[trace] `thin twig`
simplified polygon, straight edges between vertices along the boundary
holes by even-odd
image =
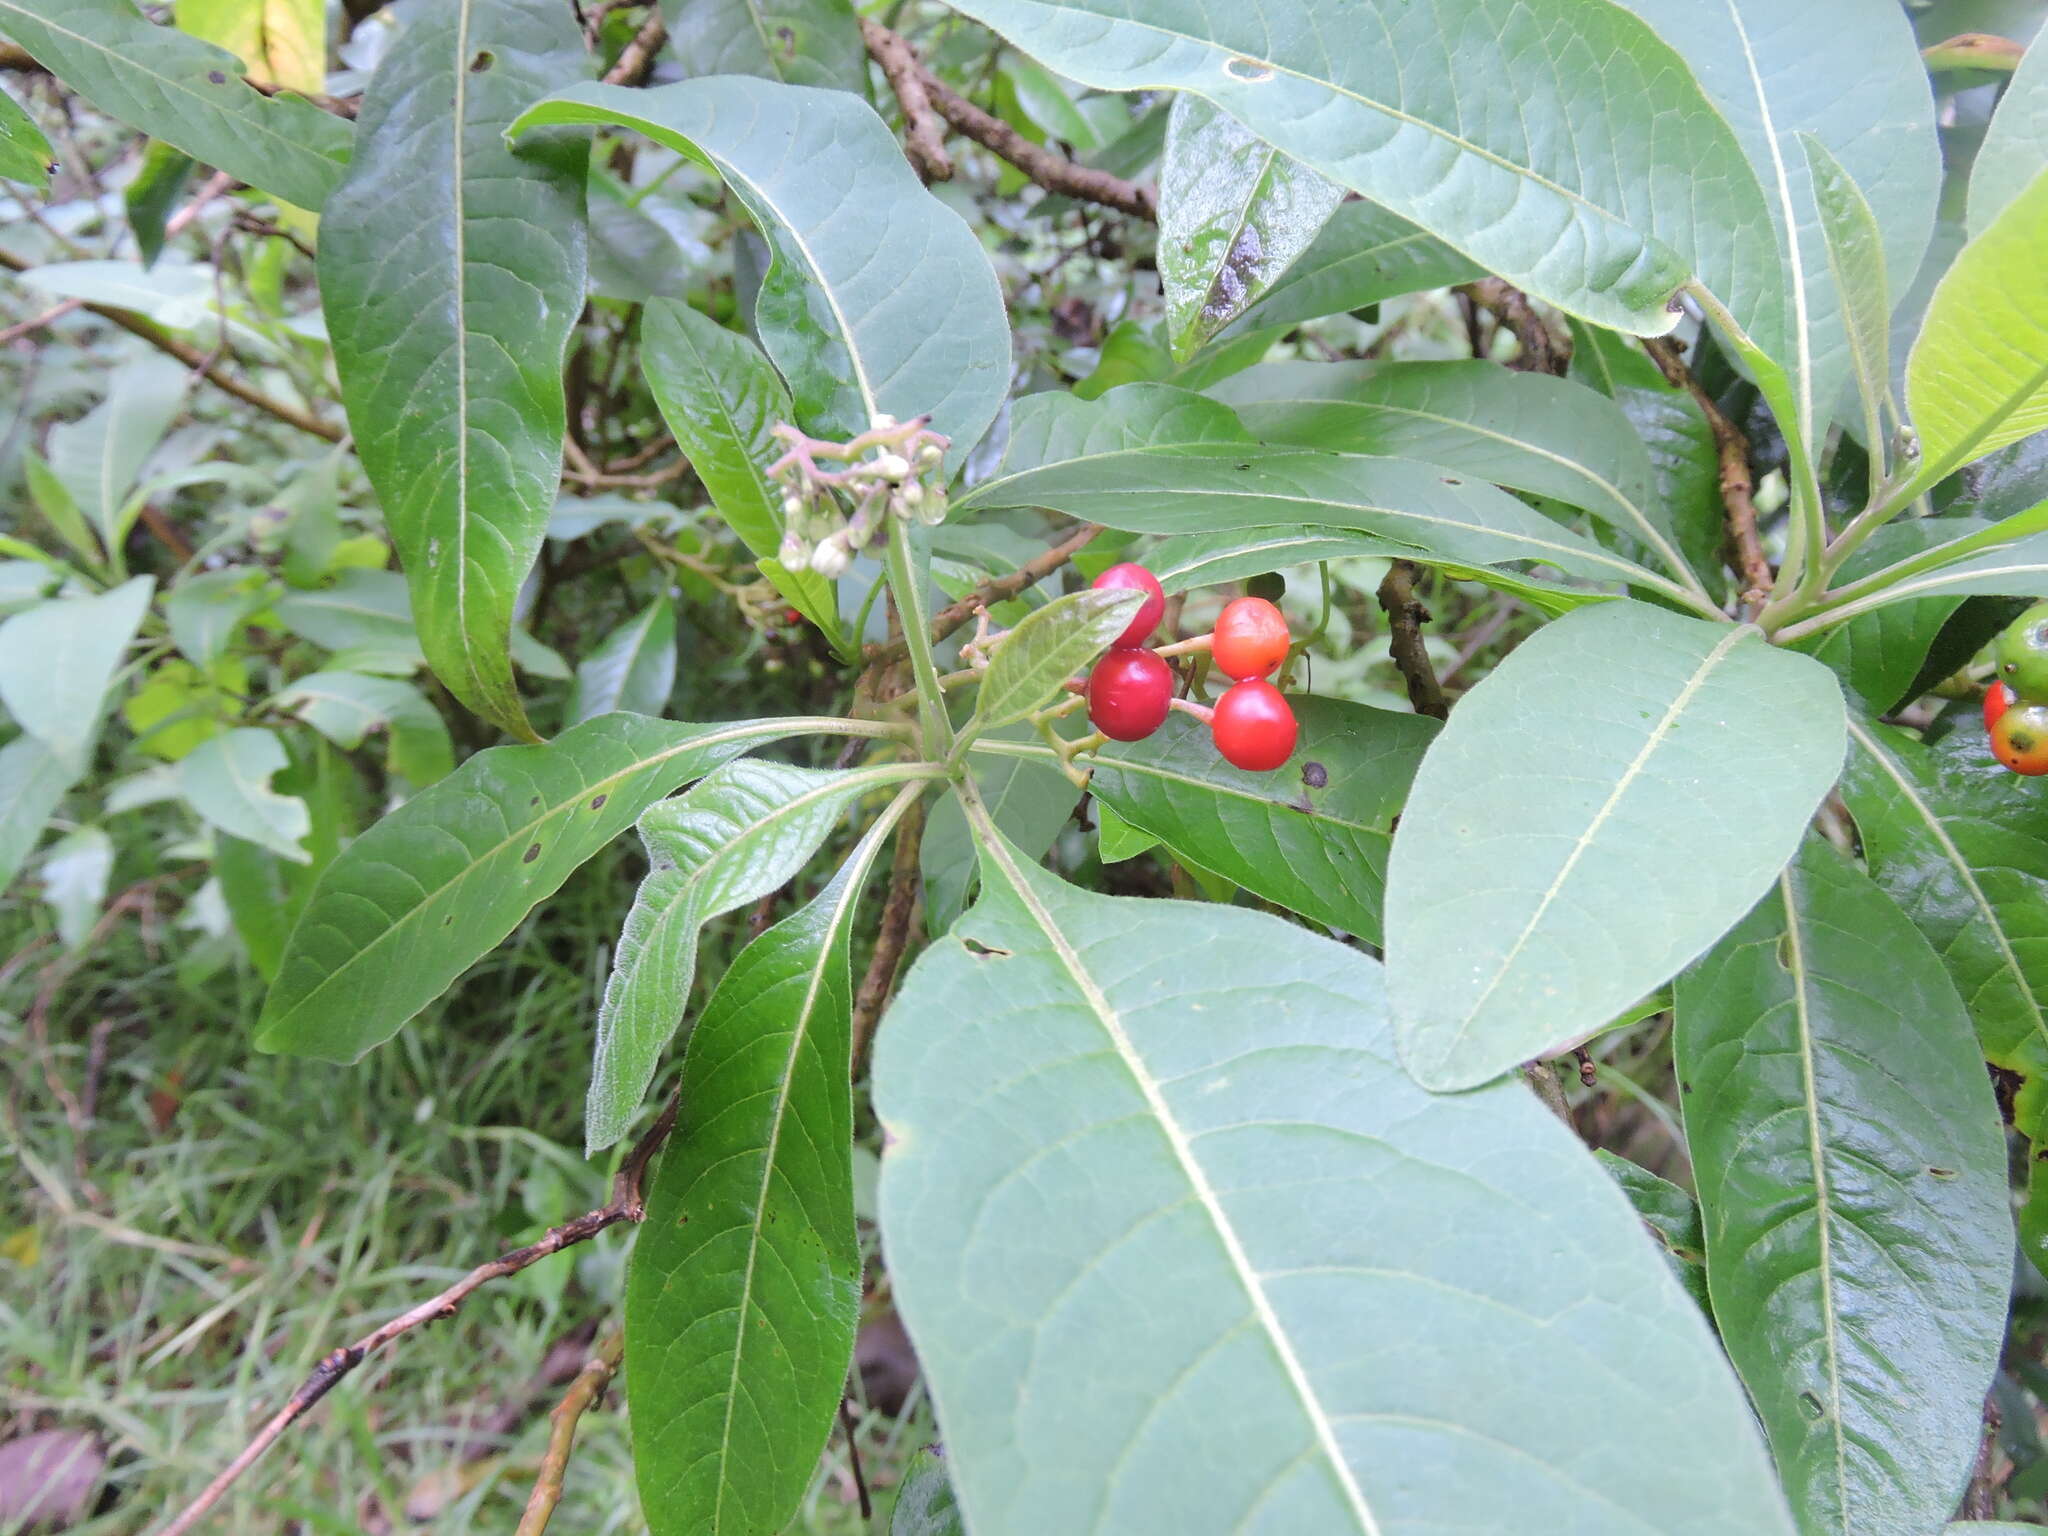
[[[668,32],[658,7],[621,52],[618,59],[602,78],[605,84],[637,85],[643,82],[652,69],[656,57],[667,41]]]
[[[466,1297],[489,1282],[523,1270],[543,1258],[590,1239],[619,1222],[638,1222],[644,1218],[643,1181],[647,1166],[674,1126],[679,1103],[673,1098],[626,1158],[615,1180],[612,1198],[607,1204],[552,1229],[535,1242],[476,1267],[455,1284],[325,1357],[285,1404],[217,1477],[156,1536],[184,1536],[295,1421],[302,1417],[365,1359],[405,1334],[432,1321],[453,1317]]]
[[[1465,285],[1460,291],[1490,313],[1516,337],[1522,353],[1511,366],[1519,370],[1545,373],[1561,377],[1567,372],[1570,356],[1569,345],[1561,342],[1523,292],[1497,277],[1487,277]]]
[[[1743,585],[1741,601],[1752,613],[1768,599],[1774,577],[1759,538],[1747,439],[1693,376],[1678,345],[1667,338],[1646,338],[1641,342],[1647,355],[1671,384],[1687,391],[1706,418],[1716,446],[1720,488],[1728,533],[1729,563]]]
[[[954,165],[945,148],[943,123],[934,112],[925,73],[914,49],[906,39],[870,18],[862,18],[860,25],[868,52],[880,67],[895,96],[904,117],[906,155],[925,183],[952,180]]]
[[[1569,1105],[1555,1071],[1547,1060],[1533,1060],[1523,1064],[1522,1071],[1539,1099],[1569,1126],[1575,1127]]]
[[[623,1331],[616,1328],[609,1332],[577,1374],[561,1401],[549,1412],[551,1430],[536,1481],[514,1536],[542,1536],[562,1495],[566,1472],[580,1418],[599,1401],[617,1369],[623,1352]]]
[[[1448,707],[1421,634],[1421,625],[1429,620],[1430,613],[1414,595],[1413,585],[1418,571],[1413,561],[1394,560],[1378,590],[1378,602],[1390,620],[1390,650],[1394,664],[1403,677],[1412,707],[1418,713],[1442,720],[1448,717]]]
[[[850,1059],[854,1078],[861,1074],[872,1034],[891,993],[910,936],[920,888],[920,855],[925,816],[922,799],[910,804],[898,828],[888,892],[873,954],[856,994],[852,1012]]]
[[[992,604],[1011,599],[1065,565],[1104,530],[1100,525],[1086,524],[1061,542],[1012,572],[986,580],[961,599],[936,613],[930,623],[930,639],[935,645],[972,621],[978,611]],[[869,646],[865,654],[870,668],[902,659],[908,652],[903,641],[892,641]]]
[[[0,331],[0,345],[6,345],[34,331],[47,327],[83,306],[84,300],[77,298],[69,298],[60,302],[41,314],[19,322]]]
[[[1009,125],[953,91],[921,64],[915,65],[917,78],[935,110],[957,131],[995,153],[1044,189],[1088,202],[1100,204],[1148,221],[1156,219],[1156,190],[1080,164],[1030,141]],[[901,37],[876,23],[864,23],[863,30],[872,53],[882,36],[902,42]]]
[[[841,1424],[846,1438],[850,1469],[857,1495],[861,1519],[865,1522],[873,1519],[872,1502],[858,1447],[856,1425],[851,1413],[849,1400],[842,1394],[839,1411]],[[527,1536],[523,1531],[518,1536]]]

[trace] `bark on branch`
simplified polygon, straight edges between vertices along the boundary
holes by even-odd
[[[1716,448],[1719,469],[1718,482],[1724,508],[1728,539],[1729,563],[1744,586],[1740,601],[1753,614],[1767,599],[1775,578],[1759,539],[1748,439],[1691,374],[1679,346],[1667,338],[1645,338],[1641,345],[1668,382],[1688,392],[1707,420]]]

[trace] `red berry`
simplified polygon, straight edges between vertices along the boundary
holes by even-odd
[[[1143,645],[1155,632],[1164,613],[1165,597],[1159,581],[1151,572],[1139,564],[1127,562],[1110,567],[1095,578],[1091,585],[1098,589],[1126,589],[1144,592],[1148,595],[1129,625],[1111,644],[1116,648],[1127,648]]]
[[[1983,701],[1983,716],[1987,729],[1995,725],[2016,700],[2017,696],[2011,686],[2001,680],[1994,680],[1987,689]]]
[[[1260,597],[1242,597],[1229,602],[1218,617],[1212,641],[1212,657],[1217,667],[1231,678],[1239,680],[1266,676],[1281,666],[1292,641],[1284,614],[1272,603]]]
[[[1244,770],[1261,772],[1276,769],[1287,761],[1296,747],[1299,725],[1284,695],[1263,679],[1248,679],[1232,685],[1213,708],[1212,729],[1216,749],[1228,762]]]
[[[1137,741],[1156,731],[1168,716],[1175,680],[1171,667],[1153,651],[1141,649],[1122,649],[1109,651],[1091,670],[1086,687],[1090,719],[1097,728],[1114,741]]]
[[[1991,728],[1990,739],[1994,757],[2015,774],[2030,776],[2048,775],[2048,704],[2017,704],[2004,712]]]

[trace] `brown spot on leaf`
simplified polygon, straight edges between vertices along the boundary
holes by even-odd
[[[535,861],[542,851],[540,843],[534,843],[526,850],[521,862],[529,864]]]

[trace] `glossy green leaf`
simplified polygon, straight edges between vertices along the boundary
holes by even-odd
[[[166,237],[166,227],[197,166],[192,157],[161,141],[148,141],[143,153],[141,168],[123,190],[123,204],[145,271],[153,265],[161,255]]]
[[[1667,517],[1652,495],[1652,467],[1641,439],[1620,409],[1583,386],[1540,373],[1511,371],[1481,360],[1449,362],[1347,363],[1281,362],[1256,367],[1215,387],[1212,393],[1232,406],[1248,429],[1264,441],[1421,460],[1585,510],[1656,552],[1669,570],[1687,569],[1672,541]]]
[[[1906,370],[1907,412],[1919,436],[1922,459],[1914,484],[1928,488],[1962,465],[2048,426],[2048,278],[2038,257],[2048,242],[2048,170],[2043,170],[1963,249],[1936,288]]]
[[[647,89],[585,85],[542,101],[512,126],[515,133],[550,124],[599,124],[633,129],[716,170],[757,225],[773,256],[756,302],[755,323],[766,350],[790,385],[800,425],[845,436],[864,430],[877,412],[905,419],[929,413],[934,429],[951,437],[956,463],[983,433],[1008,390],[1012,348],[1000,288],[977,238],[957,214],[921,187],[888,127],[855,95],[740,77],[714,77]]]
[[[1889,332],[1891,305],[1882,234],[1869,204],[1853,179],[1820,139],[1803,131],[1798,136],[1819,218],[1828,275],[1839,311],[1850,374],[1864,407],[1867,447],[1878,453],[1884,440],[1883,421],[1890,396]]]
[[[39,127],[11,94],[0,92],[0,177],[23,183],[35,194],[47,191],[49,174],[55,167],[49,143]]]
[[[109,554],[119,550],[138,510],[128,508],[128,496],[144,465],[184,406],[190,372],[174,359],[154,352],[137,356],[115,371],[108,397],[78,421],[53,427],[48,440],[49,465],[96,531]]]
[[[904,779],[908,770],[896,764],[850,772],[811,770],[767,761],[741,760],[716,769],[683,796],[652,806],[637,824],[651,865],[623,925],[599,1014],[585,1121],[586,1150],[597,1151],[617,1141],[630,1126],[667,1046],[690,1004],[700,931],[709,920],[778,888],[802,870],[853,801],[864,793]]]
[[[1144,561],[1168,594],[1242,579],[1248,576],[1323,560],[1356,557],[1379,558],[1413,558],[1416,548],[1396,540],[1324,529],[1276,527],[1163,538],[1153,545]]]
[[[614,629],[578,666],[564,718],[572,725],[618,709],[655,716],[664,713],[673,686],[677,665],[675,604],[664,595]]]
[[[1405,1066],[1428,1088],[1451,1091],[1481,1083],[1601,1026],[1698,956],[1756,901],[1795,850],[1809,818],[1842,769],[1845,716],[1838,684],[1820,663],[1770,645],[1751,627],[1695,621],[1635,603],[1606,603],[1570,613],[1522,643],[1461,701],[1423,761],[1394,842],[1387,883],[1389,986]]]
[[[1380,944],[1383,890],[1393,828],[1421,757],[1439,728],[1433,719],[1309,695],[1291,699],[1301,730],[1295,757],[1272,773],[1245,773],[1220,759],[1207,726],[1178,712],[1142,742],[1114,745],[1098,755],[1090,790],[1131,824],[1159,837],[1175,854],[1288,909],[1374,944]]]
[[[164,597],[164,612],[173,640],[186,658],[204,670],[222,657],[241,625],[271,602],[274,593],[265,572],[255,567],[228,567],[217,570],[195,572],[179,580]]]
[[[1133,825],[1106,802],[1097,800],[1093,808],[1096,823],[1098,856],[1104,864],[1120,863],[1139,856],[1160,844],[1156,836]]]
[[[112,838],[101,827],[89,825],[76,828],[51,846],[40,867],[44,901],[54,912],[60,941],[66,950],[75,950],[85,942],[103,906],[116,855]]]
[[[279,692],[271,702],[278,708],[291,711],[342,750],[355,750],[370,734],[389,732],[391,765],[420,789],[453,772],[453,749],[445,723],[427,699],[409,683],[397,679],[329,669],[302,677]]]
[[[1179,93],[1171,106],[1159,179],[1158,267],[1165,297],[1168,332],[1174,356],[1183,362],[1251,306],[1310,245],[1343,199],[1344,189],[1275,149],[1201,97]]]
[[[145,134],[300,207],[317,211],[340,179],[350,155],[351,129],[345,121],[293,96],[266,97],[241,79],[242,65],[232,54],[167,26],[149,23],[130,0],[0,0],[0,29],[93,106]]]
[[[929,1445],[921,1448],[908,1464],[890,1520],[889,1536],[966,1536],[966,1526],[947,1472],[947,1463],[939,1446]]]
[[[288,756],[276,733],[264,729],[240,728],[204,740],[177,764],[179,793],[199,816],[220,831],[258,845],[294,863],[309,863],[311,856],[301,844],[311,829],[310,813],[302,799],[274,792],[269,781],[288,766]]]
[[[0,891],[7,890],[65,795],[80,774],[34,736],[24,733],[0,747]]]
[[[289,632],[332,651],[367,649],[410,655],[415,666],[421,659],[405,579],[393,571],[350,569],[342,571],[331,586],[315,590],[288,592],[272,605],[279,621]]]
[[[1595,322],[1652,335],[1670,330],[1675,289],[1695,276],[1729,305],[1750,335],[1779,348],[1788,319],[1767,206],[1742,148],[1678,54],[1618,5],[1538,0],[1497,15],[1488,0],[1306,0],[1273,17],[1257,6],[1206,9],[1180,0],[963,0],[957,6],[1067,76],[1102,90],[1177,89],[1199,94],[1285,154],[1427,230],[1515,285]],[[1468,88],[1479,79],[1513,82],[1512,102]]]
[[[1697,1309],[1672,1280],[1628,1204],[1570,1132],[1516,1082],[1457,1097],[1424,1094],[1396,1065],[1378,965],[1358,952],[1262,914],[1213,905],[1109,898],[1070,888],[999,843],[988,848],[978,906],[918,959],[880,1030],[874,1067],[875,1103],[886,1133],[879,1207],[894,1294],[933,1393],[966,1526],[983,1536],[1160,1531],[1388,1532],[1432,1529],[1790,1531],[1744,1403]],[[1558,1324],[1571,1319],[1571,1391],[1560,1391]]]
[[[1892,727],[1851,718],[1851,755],[1842,788],[1874,877],[1934,947],[1971,1013],[1984,1057],[2021,1079],[2013,1106],[2014,1125],[2038,1144],[2048,1147],[2048,836],[2036,784],[2012,776],[1993,760],[1980,732],[1958,728],[1931,747]]]
[[[852,1010],[851,937],[865,879],[883,839],[871,833],[815,899],[747,945],[726,971],[690,1037],[679,1092],[688,1112],[666,1145],[628,1273],[626,1296],[627,1381],[641,1502],[654,1536],[781,1532],[809,1486],[845,1386],[860,1310],[863,1265],[854,1212],[850,1067]]]
[[[1310,246],[1230,328],[1233,335],[1255,328],[1290,326],[1329,315],[1345,313],[1403,294],[1466,282],[1485,275],[1485,269],[1417,225],[1368,201],[1340,204]]]
[[[665,0],[663,11],[669,27],[669,46],[687,76],[750,75],[798,85],[828,87],[865,95],[867,84],[866,55],[853,10],[846,0]]]
[[[752,747],[806,731],[869,735],[874,729],[827,719],[787,718],[700,725],[620,714],[586,722],[545,745],[500,747],[481,752],[358,836],[325,872],[294,932],[256,1033],[258,1048],[350,1062],[393,1035],[654,801]]]
[[[90,569],[100,568],[104,561],[103,551],[75,499],[45,459],[32,446],[24,445],[21,451],[21,462],[28,491],[42,517],[70,550]]]
[[[1968,233],[1981,234],[2048,163],[2048,49],[2031,46],[2003,89],[1989,127],[1971,165],[1968,193]]]
[[[364,469],[379,497],[408,579],[422,647],[436,674],[463,703],[516,735],[531,737],[507,650],[517,592],[536,559],[558,488],[565,415],[561,367],[585,294],[585,135],[554,132],[508,147],[505,130],[534,97],[589,69],[574,17],[554,0],[451,0],[426,11],[380,64],[365,94],[354,161],[323,217],[319,250],[320,286],[342,392]]]
[[[1705,1227],[1709,1285],[1723,1339],[1766,1427],[1790,1501],[1806,1530],[1909,1533],[1936,1529],[1952,1510],[1976,1456],[1983,1401],[2002,1348],[2013,1258],[2005,1157],[1997,1107],[1955,988],[1926,941],[1886,895],[1830,845],[1813,839],[1757,909],[1677,984],[1675,1058]]]
[[[40,604],[0,622],[0,701],[23,730],[40,741],[74,773],[83,771],[98,730],[104,696],[149,607],[155,579],[143,575],[97,597],[65,597]]]
[[[1025,616],[994,648],[979,690],[976,712],[980,730],[1014,724],[1057,698],[1069,679],[1079,674],[1127,628],[1145,600],[1143,594],[1127,589],[1087,589],[1055,599]]]
[[[1917,269],[1933,228],[1942,169],[1931,94],[1910,26],[1900,8],[1858,0],[1803,0],[1793,7],[1765,0],[1619,0],[1663,35],[1734,130],[1762,188],[1782,266],[1786,321],[1782,346],[1743,321],[1752,339],[1784,369],[1789,387],[1783,413],[1812,424],[1807,435],[1819,444],[1852,371],[1843,297],[1831,270],[1822,209],[1798,139],[1813,135],[1876,211],[1883,231],[1882,263],[1902,281]]]
[[[793,422],[795,413],[787,391],[759,347],[676,299],[656,298],[647,304],[640,329],[641,365],[650,390],[679,447],[711,497],[716,510],[760,562],[764,573],[801,613],[836,641],[840,631],[834,583],[813,572],[787,572],[774,560],[785,527],[780,493],[764,472],[784,448],[770,433],[775,424]]]
[[[1594,1157],[1621,1188],[1656,1241],[1662,1247],[1675,1277],[1708,1316],[1712,1314],[1705,1269],[1705,1240],[1698,1203],[1688,1191],[1629,1160],[1604,1150],[1595,1149]]]

